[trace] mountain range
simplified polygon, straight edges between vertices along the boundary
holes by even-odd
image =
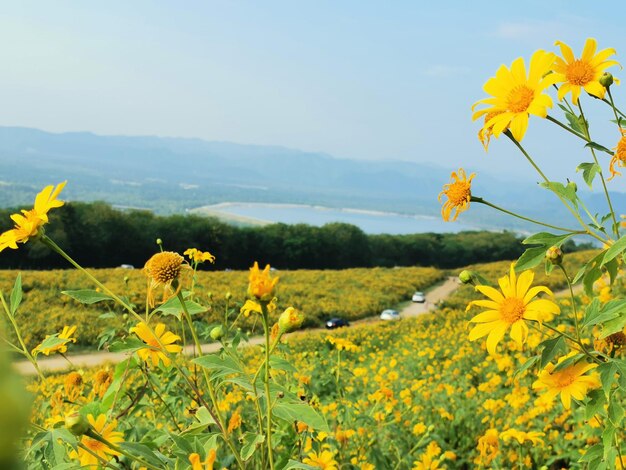
[[[436,196],[449,180],[452,169],[429,164],[394,161],[363,161],[336,158],[326,154],[307,152],[276,146],[245,145],[196,139],[143,136],[103,136],[85,132],[53,133],[23,127],[0,127],[0,207],[15,207],[30,203],[35,191],[48,184],[69,180],[64,195],[66,199],[85,201],[102,200],[121,207],[145,208],[160,214],[178,213],[202,206],[226,201],[251,202],[294,203],[396,212],[406,214],[437,215],[441,209]],[[473,193],[508,209],[555,223],[569,221],[571,227],[571,218],[553,194],[529,180],[517,181],[481,173],[471,188]],[[472,209],[462,216],[468,223],[487,228],[528,229],[529,225],[473,203]],[[590,211],[605,211],[603,195],[588,192],[585,196]],[[615,193],[613,197],[617,212],[626,213],[626,200],[623,193]]]

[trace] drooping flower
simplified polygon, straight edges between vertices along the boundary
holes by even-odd
[[[113,375],[110,370],[102,369],[95,374],[93,384],[93,393],[98,397],[102,398],[108,389],[113,379]]]
[[[188,248],[183,254],[187,256],[196,263],[199,263],[207,261],[214,263],[216,258],[209,252],[203,252],[195,248]]]
[[[328,450],[323,450],[318,453],[314,451],[310,452],[307,457],[303,459],[303,463],[315,467],[320,468],[324,470],[338,470],[338,463],[334,458],[334,454]]]
[[[489,299],[470,302],[467,307],[467,311],[474,305],[489,309],[473,317],[470,322],[477,323],[469,333],[469,340],[473,341],[488,335],[486,342],[488,352],[492,355],[495,354],[496,346],[510,327],[510,337],[520,345],[525,342],[528,334],[528,327],[525,323],[526,319],[540,322],[549,321],[561,310],[556,303],[546,299],[532,300],[541,292],[553,295],[551,291],[545,286],[531,287],[535,274],[529,270],[523,272],[517,277],[514,268],[514,264],[510,264],[510,275],[501,277],[498,281],[501,292],[492,287],[483,285],[476,286],[476,289]]]
[[[499,434],[496,428],[489,428],[478,440],[477,450],[478,450],[480,454],[475,463],[481,464],[488,467],[491,463],[499,454]]]
[[[96,419],[93,415],[89,414],[87,419],[94,431],[104,438],[104,439],[112,444],[116,445],[123,442],[123,433],[115,430],[117,426],[117,420],[113,419],[109,424],[105,423],[107,418],[105,414],[100,414]],[[120,454],[105,444],[86,435],[83,435],[80,442],[91,451],[104,460],[109,461],[112,457]],[[77,450],[70,452],[70,458],[79,460],[81,467],[92,468],[97,468],[101,465],[99,459],[84,449],[79,447]]]
[[[69,326],[64,326],[62,332],[58,334],[58,338],[65,341],[65,342],[49,347],[43,347],[43,342],[39,345],[34,348],[33,352],[43,353],[47,356],[53,353],[58,352],[63,354],[67,352],[67,343],[71,342],[76,343],[77,339],[71,336],[76,332],[77,326],[67,327]],[[48,334],[44,340],[50,337]]]
[[[539,390],[546,390],[542,397],[548,400],[553,400],[556,396],[560,394],[561,400],[565,409],[570,409],[571,405],[571,399],[583,400],[589,390],[601,387],[601,383],[598,374],[593,372],[585,376],[585,374],[598,366],[592,363],[588,363],[583,360],[555,371],[555,364],[549,363],[540,373],[538,379],[533,383],[532,388]],[[561,363],[573,355],[574,353],[560,358],[557,364]]]
[[[64,389],[66,394],[66,398],[70,401],[74,401],[81,395],[84,383],[83,377],[80,373],[76,372],[71,372],[66,375],[64,382]]]
[[[473,115],[471,119],[475,120],[490,113],[494,113],[490,119],[484,123],[483,134],[488,133],[497,137],[508,128],[517,141],[522,141],[528,126],[529,115],[535,115],[545,118],[547,114],[547,109],[553,105],[552,98],[543,92],[556,81],[549,72],[555,59],[555,54],[539,50],[532,55],[527,73],[523,58],[516,59],[511,65],[510,69],[504,65],[500,66],[495,75],[486,82],[483,89],[490,97],[481,100],[472,105]],[[482,109],[475,111],[478,105],[489,105]]]
[[[62,182],[55,187],[51,185],[47,186],[36,196],[35,201],[34,208],[30,210],[22,210],[20,214],[12,214],[11,218],[15,224],[13,229],[3,232],[0,236],[0,252],[7,248],[18,249],[18,243],[25,243],[31,238],[37,235],[41,227],[48,222],[48,213],[51,209],[60,207],[65,203],[57,199],[60,193],[65,186],[66,182]]]
[[[453,210],[454,214],[452,221],[456,220],[459,214],[469,208],[471,197],[471,182],[475,175],[474,173],[467,177],[464,168],[459,168],[458,172],[452,172],[451,175],[452,182],[444,185],[442,191],[438,197],[440,203],[444,194],[448,199],[442,206],[441,214],[444,221],[449,222]]]
[[[146,263],[143,270],[148,279],[148,302],[151,307],[155,305],[154,292],[162,286],[163,290],[162,302],[165,302],[168,298],[177,294],[181,286],[177,281],[183,269],[190,267],[186,264],[183,264],[185,258],[174,252],[165,251],[153,255]],[[174,283],[177,286],[173,287]]]
[[[609,169],[611,173],[609,180],[613,179],[617,175],[622,175],[615,169],[615,165],[621,168],[626,167],[626,129],[620,127],[620,132],[622,135],[617,145],[613,150],[615,150],[615,153],[610,162]]]
[[[555,83],[560,83],[557,95],[560,102],[567,93],[571,92],[573,104],[577,104],[582,88],[591,95],[603,99],[607,89],[598,81],[606,69],[614,65],[620,65],[616,60],[606,60],[617,52],[612,48],[603,49],[596,54],[597,44],[596,39],[588,38],[585,43],[581,57],[577,59],[568,45],[560,41],[556,41],[555,45],[560,46],[562,57],[556,57],[553,67]]]
[[[488,147],[493,133],[493,125],[487,125],[494,117],[500,114],[505,111],[499,110],[494,110],[485,114],[483,120],[483,126],[478,132],[478,137],[484,147],[485,151],[488,151]]]
[[[130,329],[130,332],[135,334],[149,346],[138,350],[137,352],[141,359],[145,361],[151,360],[152,364],[156,367],[162,359],[164,366],[169,366],[171,361],[162,349],[159,343],[160,342],[168,353],[178,353],[182,351],[182,346],[173,343],[180,340],[180,337],[169,331],[166,331],[166,326],[162,323],[158,323],[154,329],[154,335],[144,322],[140,322],[134,327]]]
[[[190,454],[189,460],[192,465],[192,470],[213,470],[214,466],[214,463],[216,459],[216,449],[212,449],[207,452],[207,456],[204,462],[201,462],[201,458],[199,454],[195,453]]]
[[[256,261],[251,269],[250,267],[248,294],[253,297],[261,301],[268,302],[274,297],[275,289],[279,279],[278,277],[272,278],[270,276],[270,264],[266,265],[263,271],[260,271],[257,261]]]

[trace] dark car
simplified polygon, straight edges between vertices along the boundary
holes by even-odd
[[[350,325],[348,321],[344,319],[340,318],[332,318],[327,321],[325,325],[327,329],[333,329],[341,327],[345,327]]]

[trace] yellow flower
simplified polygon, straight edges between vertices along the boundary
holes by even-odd
[[[620,128],[620,132],[622,136],[616,147],[612,149],[616,151],[610,162],[609,169],[611,173],[609,180],[613,179],[617,175],[622,175],[615,169],[615,165],[623,169],[626,165],[626,129]]]
[[[67,343],[71,342],[76,343],[77,339],[71,336],[76,332],[77,326],[67,327],[69,326],[64,326],[62,332],[58,334],[58,338],[66,341],[51,347],[46,347],[42,348],[41,344],[34,348],[33,352],[39,352],[44,354],[47,356],[52,353],[58,352],[63,354],[67,352]],[[47,334],[46,339],[51,336]]]
[[[39,232],[39,228],[48,222],[48,213],[51,209],[60,207],[65,203],[57,198],[67,182],[63,182],[54,187],[51,185],[47,186],[36,196],[34,208],[30,210],[22,210],[20,214],[12,214],[11,218],[15,224],[14,228],[5,232],[0,235],[0,252],[7,248],[18,249],[17,243],[26,243],[29,238],[36,236]]]
[[[477,450],[479,451],[480,455],[477,463],[481,463],[486,466],[490,465],[492,461],[496,458],[499,452],[499,437],[498,432],[495,428],[490,428],[478,440]]]
[[[208,252],[203,252],[195,248],[188,248],[183,254],[187,256],[196,263],[200,263],[206,261],[213,263],[215,262],[215,256]]]
[[[427,447],[426,452],[422,454],[420,461],[415,461],[412,470],[434,470],[439,469],[439,461],[438,457],[441,453],[441,449],[435,441],[431,441]]]
[[[154,335],[144,322],[140,322],[134,327],[130,329],[130,333],[134,333],[150,347],[139,349],[137,352],[141,359],[145,361],[150,359],[155,368],[161,359],[166,367],[172,362],[160,347],[159,342],[164,346],[166,351],[173,353],[178,353],[182,351],[182,345],[171,344],[181,339],[180,337],[166,330],[165,324],[161,323],[157,324],[154,330]]]
[[[213,470],[214,463],[216,459],[216,449],[212,449],[207,453],[207,457],[204,462],[200,462],[200,455],[196,453],[190,453],[189,460],[192,465],[192,470]]]
[[[555,58],[555,54],[540,50],[534,53],[531,59],[528,74],[522,58],[516,59],[511,65],[510,69],[504,65],[500,66],[495,75],[486,82],[482,89],[491,97],[476,102],[472,107],[473,112],[478,105],[487,105],[489,106],[473,113],[472,119],[475,120],[489,113],[495,113],[483,126],[484,131],[497,137],[508,128],[516,140],[522,141],[528,126],[529,115],[533,114],[545,118],[547,114],[547,109],[553,105],[552,99],[543,91],[554,83],[556,79],[552,74],[546,75],[550,70]]]
[[[250,270],[248,293],[250,296],[262,301],[269,302],[274,296],[275,288],[279,278],[277,277],[272,279],[270,276],[270,264],[266,265],[263,271],[260,271],[256,261]]]
[[[96,420],[93,415],[89,414],[87,418],[93,429],[97,433],[107,441],[115,445],[119,443],[123,442],[123,434],[115,430],[118,421],[114,419],[108,424],[106,424],[106,414],[100,414]],[[85,435],[81,439],[82,444],[99,457],[107,461],[113,456],[121,455],[109,447],[105,444]],[[78,447],[77,451],[70,452],[70,458],[79,460],[81,467],[96,468],[100,466],[99,460],[84,449]]]
[[[71,372],[67,374],[64,380],[64,389],[66,393],[66,396],[69,401],[74,401],[81,395],[84,382],[82,375],[77,372]]]
[[[93,390],[94,394],[102,398],[106,392],[111,383],[112,383],[113,377],[112,373],[107,370],[103,369],[98,371],[95,375],[93,385]]]
[[[563,57],[557,57],[553,66],[555,78],[555,83],[561,83],[557,95],[560,102],[567,93],[571,91],[573,104],[577,104],[582,88],[589,94],[599,98],[604,98],[606,88],[600,84],[599,80],[607,67],[620,64],[614,60],[607,60],[607,58],[616,53],[614,49],[608,48],[596,53],[597,46],[596,39],[588,38],[584,46],[581,59],[576,59],[571,48],[561,41],[556,41],[555,45],[559,46]]]
[[[468,179],[463,168],[459,168],[458,172],[452,172],[451,175],[452,182],[444,185],[443,190],[438,197],[440,203],[443,195],[447,196],[448,200],[442,206],[441,214],[444,221],[450,221],[450,217],[453,210],[455,211],[452,221],[455,221],[460,213],[468,209],[471,198],[471,182],[475,175],[473,172]]]
[[[178,280],[182,270],[190,267],[187,265],[183,265],[184,258],[177,253],[165,251],[153,255],[145,264],[143,271],[148,278],[148,302],[151,307],[155,305],[154,296],[154,291],[163,285],[164,292],[161,302],[165,302],[170,297],[176,295],[181,287]],[[172,286],[176,284],[174,288]]]
[[[314,451],[310,452],[307,457],[303,459],[303,463],[319,468],[326,470],[338,470],[338,462],[334,459],[334,455],[331,451],[323,450],[318,453]]]
[[[327,341],[334,345],[339,351],[344,350],[356,352],[358,350],[358,346],[346,339],[339,338],[335,338],[327,335]]]
[[[229,420],[228,427],[228,433],[230,433],[240,427],[242,423],[242,418],[239,412],[239,410],[235,410],[231,416]]]
[[[491,121],[491,119],[505,111],[499,110],[494,110],[489,112],[484,115],[484,123],[482,128],[478,132],[478,137],[484,148],[487,152],[490,141],[491,137],[493,134],[493,125],[487,125],[487,123]]]
[[[470,302],[467,307],[467,311],[474,305],[489,309],[472,318],[469,322],[478,323],[469,333],[470,342],[488,335],[486,342],[488,352],[493,356],[497,345],[510,327],[510,337],[521,346],[526,340],[528,333],[528,327],[523,320],[532,320],[540,322],[552,320],[554,314],[558,314],[560,310],[557,304],[547,299],[532,300],[536,296],[542,292],[552,295],[551,291],[545,286],[530,287],[534,278],[534,273],[529,270],[523,272],[517,277],[512,262],[509,276],[501,277],[498,282],[502,293],[492,287],[482,285],[476,286],[476,290],[487,296],[490,300],[479,300]]]
[[[541,437],[546,435],[542,432],[530,431],[532,432],[519,431],[511,428],[501,433],[500,436],[504,442],[508,442],[509,440],[514,439],[520,444],[524,444],[525,442],[529,442],[535,445],[543,445],[544,443]]]
[[[566,409],[570,409],[572,397],[578,400],[583,400],[589,390],[597,388],[601,386],[598,374],[594,372],[588,375],[583,375],[587,372],[597,367],[598,365],[580,361],[578,363],[568,366],[556,371],[554,364],[547,364],[545,368],[540,372],[538,379],[532,384],[533,389],[542,390],[546,390],[542,398],[549,400],[553,400],[556,396],[560,394],[563,405]],[[570,354],[559,359],[558,364],[562,362],[572,355]]]

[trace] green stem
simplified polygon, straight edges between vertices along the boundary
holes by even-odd
[[[599,169],[598,173],[600,176],[603,188],[607,202],[609,207],[613,222],[613,231],[616,237],[619,238],[619,225],[616,219],[615,213],[603,173],[593,147],[589,147],[595,162]],[[579,99],[578,105],[584,125],[585,134],[588,140],[591,141],[591,138],[589,129],[589,125],[585,117],[580,100]]]
[[[559,267],[563,273],[566,279],[570,294],[570,298],[572,303],[572,309],[574,318],[576,333],[577,338],[580,343],[579,343],[583,349],[586,354],[588,354],[586,348],[582,345],[581,338],[580,329],[578,319],[578,314],[576,305],[576,301],[571,280],[566,270],[562,264],[558,264]]]
[[[556,230],[573,233],[574,234],[586,234],[586,231],[576,230],[556,226],[526,217],[510,211],[489,202],[479,197],[471,196],[471,202],[481,203],[488,206],[507,214],[529,222],[551,228]]]
[[[336,382],[337,392],[340,397],[342,397],[342,394],[340,386],[340,377],[341,357],[341,351],[338,347],[337,352],[337,363],[336,378]]]
[[[623,118],[626,118],[626,114],[622,112],[615,106],[610,88],[610,86],[607,90],[609,96],[610,102],[605,99],[601,99],[603,101],[611,106],[615,115],[617,121],[619,122],[620,120],[616,114],[620,114]]]
[[[130,459],[135,461],[149,470],[162,470],[158,467],[154,466],[140,458],[129,453],[123,449],[112,443],[107,440],[93,429],[90,429],[85,435],[95,440],[104,444],[113,450],[125,456]]]
[[[557,196],[570,212],[574,216],[584,229],[587,234],[592,237],[595,238],[604,244],[607,241],[601,237],[591,230],[591,229],[580,216],[561,195],[555,193]],[[515,138],[508,129],[504,133],[518,148],[547,184],[551,183],[546,176],[536,164],[527,152]]]
[[[579,138],[587,142],[588,142],[584,135],[572,129],[555,118],[547,114],[546,118],[547,120],[556,124],[563,129],[574,135]]]
[[[270,468],[272,470],[274,469],[274,461],[272,445],[272,408],[269,383],[270,375],[270,340],[269,315],[266,302],[261,302],[262,314],[262,318],[265,336],[265,356],[264,379],[264,385],[266,398],[267,412],[266,437],[268,456]]]
[[[36,360],[31,354],[26,345],[21,335],[20,330],[7,304],[3,294],[0,291],[0,300],[7,316],[13,328],[19,343],[22,348],[22,352],[27,358],[31,363],[35,369],[41,381],[45,383],[45,377],[40,369]]]
[[[203,367],[202,369],[204,377],[217,420],[218,425],[226,443],[233,453],[240,467],[244,468],[243,463],[231,439],[223,417],[219,409],[219,406],[215,390],[208,374],[207,369]],[[177,295],[182,307],[184,315],[188,323],[195,345],[198,355],[202,354],[201,344],[198,337],[190,315],[181,292],[179,291]]]

